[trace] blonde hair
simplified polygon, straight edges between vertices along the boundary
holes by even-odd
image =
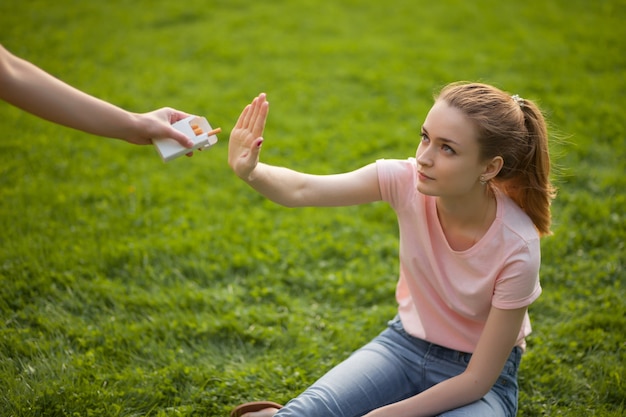
[[[445,86],[436,98],[460,110],[475,123],[479,131],[480,158],[489,159],[498,156],[502,157],[504,165],[493,181],[496,186],[516,202],[528,215],[541,235],[549,235],[551,222],[550,205],[556,194],[550,180],[550,159],[548,145],[548,135],[546,123],[542,113],[536,104],[517,95],[513,96],[495,87],[480,83],[457,82]]]

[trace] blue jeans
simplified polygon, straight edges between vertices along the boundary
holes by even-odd
[[[407,334],[397,316],[383,332],[366,345],[352,354],[349,358],[331,370],[300,395],[290,401],[277,413],[275,417],[360,417],[372,410],[413,396],[440,382],[462,373],[468,364],[472,354],[456,351],[426,342]],[[499,379],[487,395],[480,400],[465,406],[439,414],[446,417],[460,416],[501,417],[515,416],[517,411],[517,400],[518,394],[517,373],[522,353],[520,347],[515,347],[508,359]]]

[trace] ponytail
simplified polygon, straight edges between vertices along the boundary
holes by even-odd
[[[496,177],[496,181],[510,198],[514,200],[530,217],[541,235],[550,235],[551,217],[550,209],[551,201],[556,197],[556,191],[550,181],[550,160],[548,144],[548,133],[544,118],[540,110],[532,101],[521,99],[519,104],[524,116],[524,124],[526,132],[527,153],[520,158],[517,167],[512,167],[509,172],[501,173]]]

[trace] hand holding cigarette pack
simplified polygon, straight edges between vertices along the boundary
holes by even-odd
[[[216,135],[221,132],[221,128],[212,129],[206,118],[197,116],[190,116],[173,124],[172,127],[187,135],[194,143],[193,148],[186,148],[178,143],[176,140],[167,138],[153,139],[153,143],[159,152],[164,162],[167,162],[171,160],[195,150],[205,149],[210,147],[217,143],[218,139]]]

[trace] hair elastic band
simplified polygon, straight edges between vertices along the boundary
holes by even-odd
[[[511,96],[511,97],[520,107],[524,107],[525,105],[525,100],[518,95],[516,94],[514,95]]]

